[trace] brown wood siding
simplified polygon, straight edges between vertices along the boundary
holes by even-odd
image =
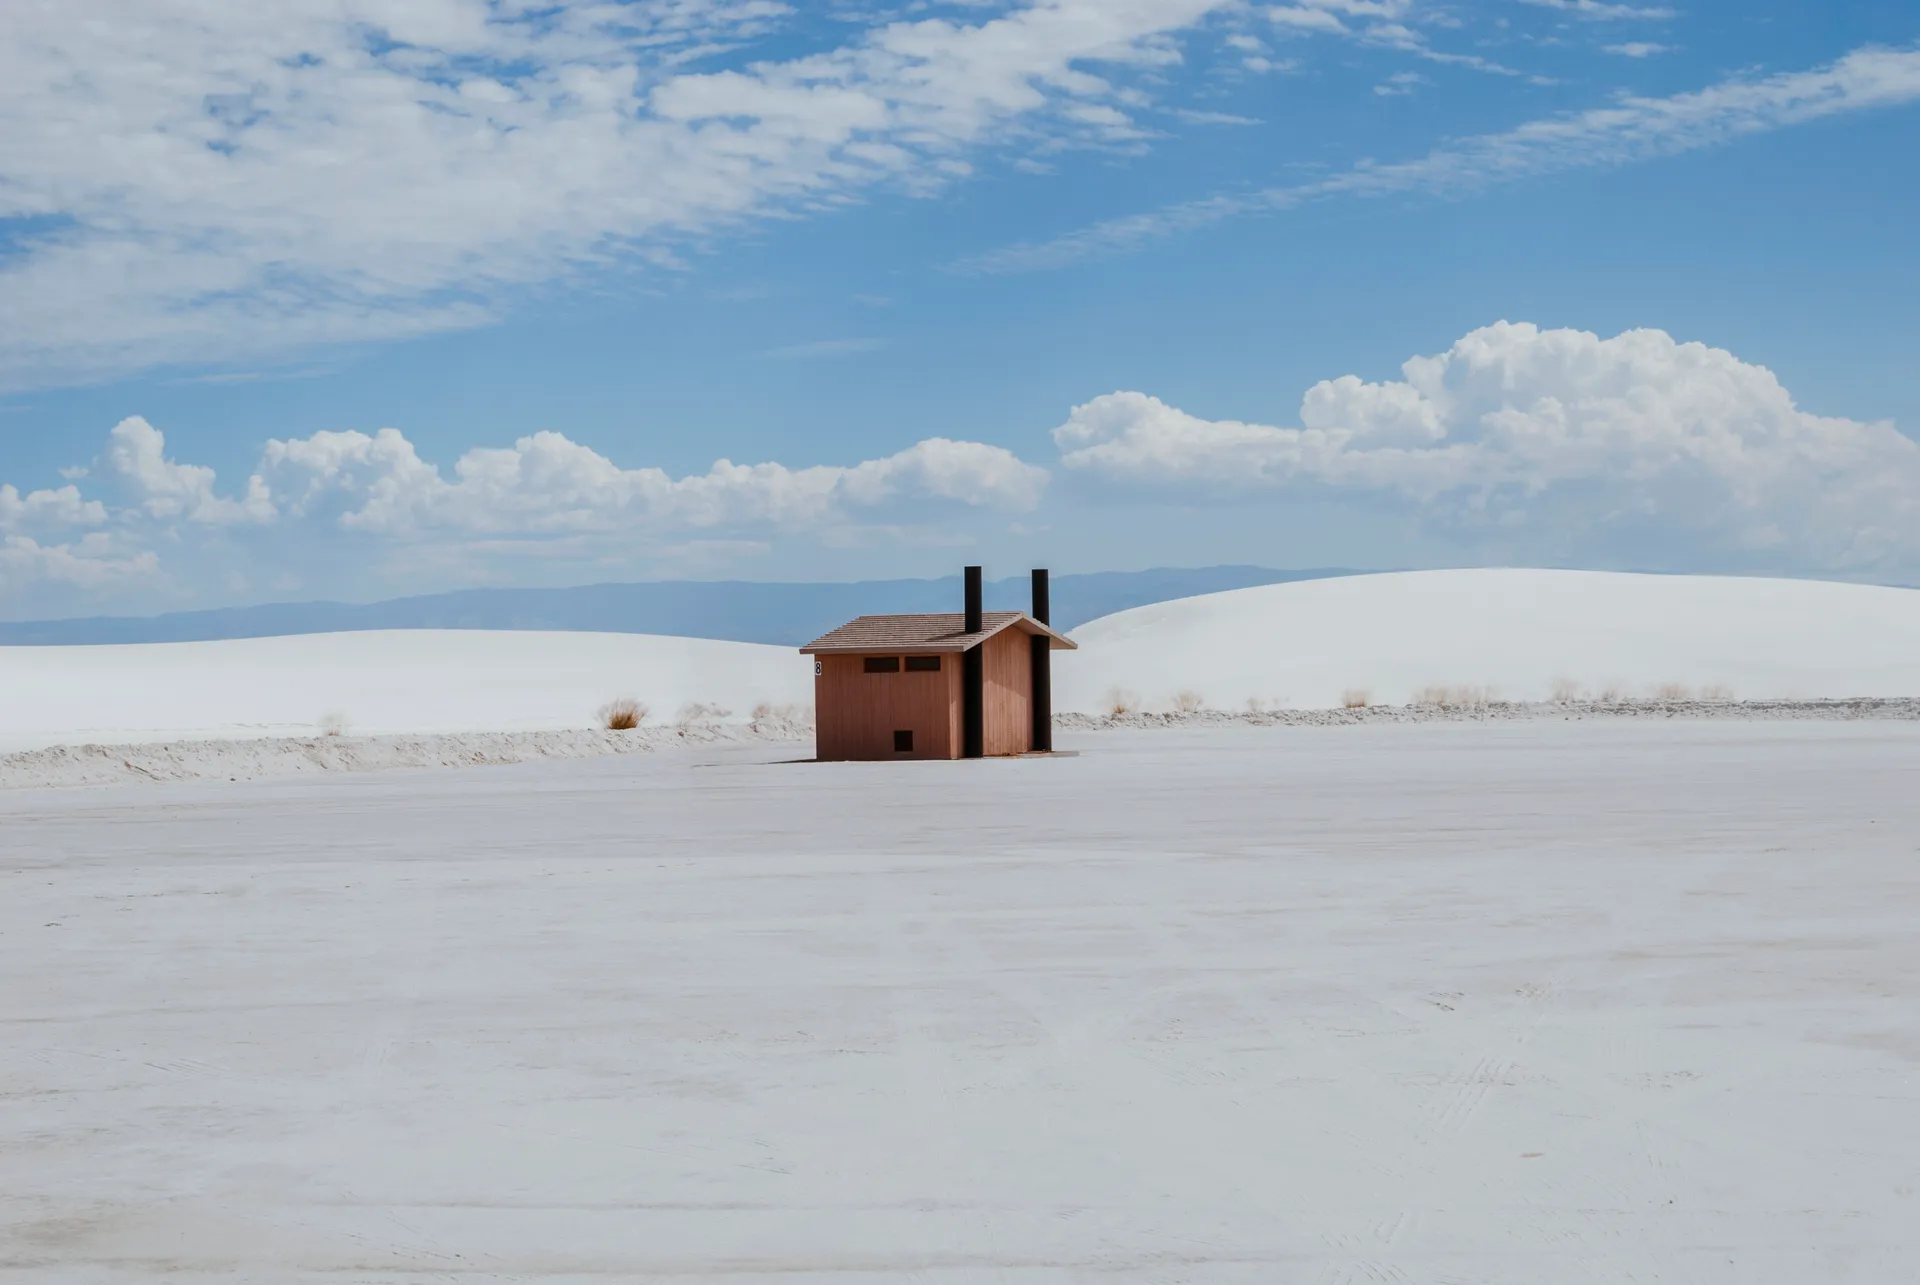
[[[955,758],[959,752],[959,656],[944,654],[940,672],[865,673],[863,655],[826,655],[817,657],[815,709],[817,757],[822,760],[888,760],[898,758]],[[912,753],[897,754],[892,747],[895,730],[912,730],[915,744]]]
[[[981,644],[984,653],[983,752],[988,756],[1020,754],[1031,749],[1031,652],[1027,634],[1019,629],[1006,629]]]

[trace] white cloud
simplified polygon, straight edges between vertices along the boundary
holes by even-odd
[[[209,7],[194,0],[70,0],[10,9],[0,60],[0,212],[16,249],[0,264],[0,384],[20,386],[94,377],[170,360],[238,359],[315,342],[373,339],[486,323],[523,287],[578,267],[634,257],[670,262],[677,246],[757,216],[818,208],[884,182],[929,191],[967,172],[966,152],[1016,136],[1057,145],[1133,140],[1139,93],[1123,81],[1180,58],[1171,38],[1232,0],[1033,0],[967,23],[933,18],[852,29],[845,44],[802,56],[698,71],[699,60],[762,38],[788,20],[788,6],[756,0],[535,3],[531,0],[299,0]]]
[[[0,484],[0,533],[13,533],[42,528],[62,529],[79,526],[97,526],[106,522],[106,509],[100,502],[84,500],[77,486],[70,485],[56,489],[37,490],[24,495],[12,484]]]
[[[1677,16],[1677,10],[1662,6],[1646,6],[1612,3],[1602,0],[1521,0],[1525,4],[1572,14],[1583,19],[1601,21],[1654,21],[1671,19]]]
[[[1503,76],[1525,77],[1535,83],[1553,83],[1545,77],[1531,76],[1478,55],[1454,53],[1432,48],[1425,36],[1408,24],[1416,19],[1415,7],[1405,0],[1303,0],[1299,3],[1270,7],[1263,12],[1279,35],[1326,35],[1352,39],[1363,44],[1397,50],[1432,63],[1459,66]],[[1438,10],[1419,16],[1426,22],[1449,26],[1459,25],[1452,15]]]
[[[1636,59],[1642,59],[1674,51],[1673,47],[1657,43],[1641,41],[1609,45],[1603,47],[1605,52]]]
[[[1344,22],[1334,14],[1323,8],[1299,6],[1284,6],[1269,9],[1266,15],[1276,26],[1295,30],[1321,32],[1332,34],[1349,34],[1349,30]]]
[[[99,500],[86,498],[77,484],[22,493],[14,484],[0,484],[0,609],[8,606],[8,597],[20,599],[34,588],[47,585],[94,590],[128,578],[148,575],[158,564],[151,551],[123,552],[110,532],[96,530],[110,522],[109,509]]]
[[[1227,113],[1186,109],[1173,109],[1172,114],[1177,118],[1189,124],[1204,125],[1256,126],[1263,123],[1260,119]]]
[[[683,531],[757,526],[814,527],[903,500],[939,500],[1022,509],[1036,504],[1047,476],[1000,447],[931,438],[894,455],[848,467],[817,466],[795,469],[776,463],[742,465],[720,459],[704,474],[675,478],[657,468],[627,469],[554,431],[537,432],[506,448],[474,448],[459,457],[450,479],[420,457],[397,429],[375,433],[323,432],[306,439],[269,442],[257,477],[291,516],[323,519],[343,529],[398,537],[428,532],[529,536],[648,529]]]
[[[1409,162],[1361,165],[1324,180],[1242,196],[1213,196],[1102,222],[1048,241],[1013,246],[954,264],[960,272],[1001,273],[1053,269],[1243,215],[1288,210],[1316,201],[1345,197],[1368,198],[1411,192],[1462,193],[1528,177],[1577,168],[1618,165],[1715,146],[1740,138],[1839,114],[1884,108],[1920,101],[1920,49],[1865,48],[1826,67],[1756,79],[1739,78],[1668,98],[1624,97],[1607,106],[1575,114],[1537,120],[1508,131],[1468,139]]]
[[[1388,77],[1386,81],[1375,85],[1373,91],[1377,96],[1388,97],[1409,95],[1418,88],[1429,83],[1426,77],[1414,72],[1401,72]]]
[[[119,421],[109,433],[107,448],[89,472],[114,484],[146,517],[163,520],[178,519],[197,524],[217,525],[272,521],[275,512],[262,486],[255,479],[242,499],[223,498],[214,493],[215,471],[205,466],[179,464],[166,458],[163,435],[143,418],[136,416]]]
[[[1263,12],[1279,35],[1345,37],[1367,45],[1397,50],[1429,62],[1463,67],[1503,76],[1523,77],[1540,84],[1553,83],[1544,77],[1532,76],[1477,55],[1455,53],[1434,49],[1423,34],[1407,24],[1414,19],[1414,5],[1397,0],[1305,0],[1301,3],[1272,7]],[[1262,56],[1244,60],[1244,65],[1254,70],[1267,70],[1275,66]],[[1449,14],[1438,12],[1425,15],[1426,21],[1454,25]]]
[[[74,543],[43,545],[26,536],[8,535],[0,538],[0,586],[24,603],[27,593],[46,585],[95,591],[130,579],[150,576],[158,569],[158,557],[150,551],[142,551],[127,557],[114,556],[108,541],[98,535],[85,537]]]
[[[1411,503],[1432,527],[1475,535],[1526,556],[1681,565],[1748,563],[1776,568],[1866,570],[1920,566],[1920,447],[1887,424],[1817,416],[1801,410],[1771,372],[1699,343],[1679,343],[1661,330],[1635,330],[1604,340],[1590,333],[1501,323],[1464,336],[1445,354],[1408,360],[1401,380],[1371,384],[1350,375],[1316,384],[1302,400],[1299,428],[1203,419],[1135,391],[1109,394],[1078,407],[1053,434],[1067,469],[1137,484]]]
[[[690,549],[763,548],[766,535],[857,540],[863,529],[902,533],[955,519],[957,511],[1024,512],[1038,505],[1049,475],[998,446],[932,437],[891,455],[847,466],[715,463],[704,473],[676,477],[659,468],[626,468],[555,431],[535,432],[504,448],[470,448],[444,473],[397,430],[323,432],[265,443],[258,466],[232,496],[222,492],[213,468],[171,459],[161,430],[135,416],[114,426],[102,455],[69,486],[24,494],[14,485],[0,486],[0,607],[15,611],[36,585],[102,587],[130,577],[165,576],[174,596],[191,600],[217,580],[233,585],[338,582],[345,573],[363,593],[372,579],[404,587],[408,571],[484,581],[517,558],[581,563],[687,561]]]

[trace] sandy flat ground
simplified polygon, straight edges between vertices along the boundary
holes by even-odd
[[[1910,723],[1695,723],[1677,720],[1114,732],[1078,737],[1081,758],[956,764],[780,765],[766,745],[441,772],[5,793],[0,808],[0,1281],[761,1281],[1838,1282],[1911,1280],[1920,1245],[1920,727]]]

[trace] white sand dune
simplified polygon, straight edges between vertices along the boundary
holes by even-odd
[[[706,704],[708,717],[745,721],[758,704],[811,706],[811,668],[789,648],[664,636],[571,632],[406,630],[360,632],[186,643],[0,648],[0,753],[63,744],[314,735],[329,716],[342,717],[355,735],[565,730],[591,727],[597,710],[610,699],[631,696],[649,705],[653,722],[671,720],[690,704]]]
[[[1444,688],[1453,697],[1483,693],[1504,700],[1548,700],[1574,686],[1589,696],[1651,697],[1665,688],[1748,700],[1920,696],[1920,590],[1798,580],[1509,569],[1480,569],[1366,575],[1265,586],[1160,603],[1107,616],[1072,631],[1082,650],[1055,656],[1056,709],[1106,713],[1117,691],[1149,709],[1168,708],[1186,691],[1213,708],[1334,706],[1350,691],[1364,692],[1374,704],[1405,704]]]
[[[1168,709],[1184,691],[1213,709],[1336,707],[1349,690],[1365,691],[1374,704],[1405,704],[1434,689],[1543,701],[1571,684],[1591,695],[1652,696],[1664,688],[1750,700],[1920,696],[1920,591],[1808,581],[1525,570],[1458,570],[1374,575],[1273,585],[1172,601],[1111,615],[1073,631],[1083,650],[1054,655],[1057,710],[1104,714],[1115,691],[1130,693],[1145,709]],[[642,700],[658,724],[699,703],[743,722],[757,705],[811,707],[811,664],[791,648],[662,636],[568,632],[403,630],[168,644],[0,648],[0,753],[62,745],[314,735],[331,715],[363,735],[545,732],[589,728],[600,705],[622,695]]]

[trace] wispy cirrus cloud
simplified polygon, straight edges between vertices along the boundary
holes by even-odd
[[[673,270],[754,220],[812,216],[883,191],[926,195],[967,179],[984,159],[1004,154],[1034,173],[1067,148],[1141,149],[1162,142],[1156,113],[1197,124],[1243,124],[1252,117],[1171,101],[1178,68],[1211,57],[1239,72],[1294,71],[1302,61],[1275,46],[1324,33],[1387,55],[1517,77],[1521,72],[1428,39],[1438,16],[1413,0],[1298,0],[1262,8],[1236,0],[981,0],[961,5],[853,8],[828,23],[787,0],[290,0],[267,6],[208,6],[196,0],[65,0],[9,10],[0,65],[0,392],[110,378],[164,364],[252,365],[325,344],[384,341],[495,323],[531,293],[625,270]]]
[[[1625,57],[1643,59],[1666,53],[1673,52],[1674,47],[1654,42],[1638,41],[1603,46],[1603,51]]]
[[[1598,21],[1661,21],[1678,17],[1678,10],[1664,6],[1647,6],[1610,2],[1606,0],[1522,0],[1526,5],[1568,13],[1583,19]]]
[[[1334,198],[1375,198],[1405,193],[1460,194],[1557,171],[1624,164],[1708,147],[1834,115],[1898,106],[1920,100],[1920,48],[1863,48],[1825,67],[1758,78],[1735,78],[1695,91],[1663,98],[1623,97],[1605,107],[1533,121],[1511,130],[1467,139],[1406,162],[1361,165],[1319,181],[1243,194],[1221,194],[1109,220],[1045,241],[1020,244],[961,260],[952,267],[963,273],[997,274],[1056,269],[1096,257],[1133,250],[1151,241],[1247,215],[1272,213]]]
[[[270,5],[207,6],[195,0],[70,0],[10,9],[0,61],[0,387],[48,386],[181,361],[245,361],[315,343],[386,339],[489,323],[523,291],[589,267],[675,263],[682,250],[754,218],[815,212],[885,185],[925,193],[965,177],[977,150],[1010,140],[1057,148],[1139,140],[1133,117],[1152,97],[1132,83],[1181,57],[1176,40],[1231,0],[1004,0],[956,18],[877,19],[830,28],[837,42],[805,56],[755,59],[752,52],[803,16],[774,0],[410,0],[288,0]]]
[[[1496,75],[1527,79],[1539,83],[1551,83],[1548,78],[1515,69],[1485,57],[1435,48],[1424,33],[1413,26],[1419,14],[1410,0],[1307,0],[1267,8],[1263,13],[1278,35],[1343,37],[1365,45],[1393,49],[1432,63],[1468,68]]]

